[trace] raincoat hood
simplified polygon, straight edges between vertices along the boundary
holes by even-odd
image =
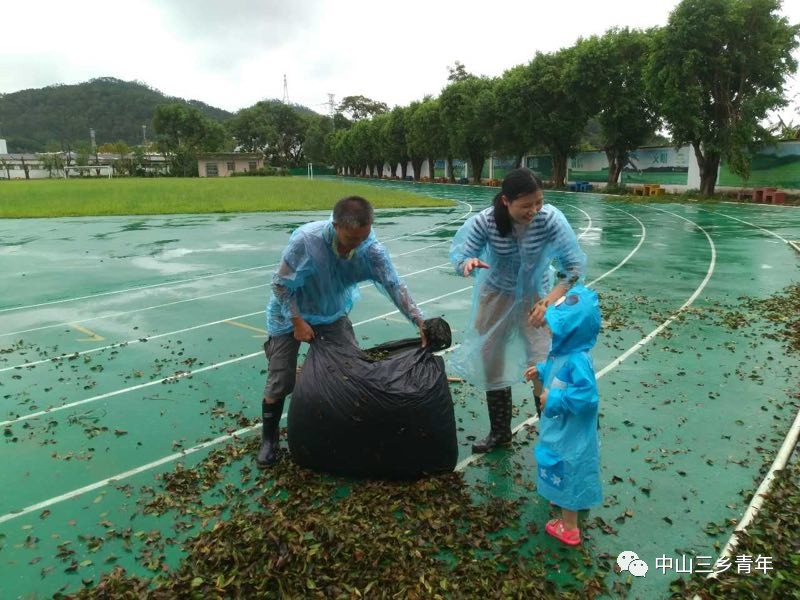
[[[552,332],[552,341],[551,354],[557,356],[582,351],[588,351],[595,345],[600,328],[601,320],[598,297],[596,292],[578,284],[572,287],[558,303],[550,306],[545,313],[545,319]]]

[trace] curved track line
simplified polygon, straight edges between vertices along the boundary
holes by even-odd
[[[205,275],[192,278],[149,285],[133,287],[119,290],[115,290],[77,297],[68,298],[33,304],[4,308],[0,309],[0,313],[31,308],[36,308],[75,301],[142,290],[175,285],[211,278],[255,270],[264,269],[276,266],[280,263],[278,262],[265,265],[234,270],[221,273]],[[440,225],[417,232],[402,235],[385,241],[393,241],[444,227],[449,224],[464,218],[474,210],[471,204],[456,199],[452,199],[456,202],[466,205],[469,209],[464,215],[446,222]]]

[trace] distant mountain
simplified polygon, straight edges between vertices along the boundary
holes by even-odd
[[[147,139],[155,138],[151,122],[155,107],[162,103],[179,102],[195,107],[208,117],[221,122],[233,114],[200,101],[169,97],[143,83],[135,81],[127,82],[112,77],[101,77],[76,85],[56,85],[38,89],[31,89],[0,95],[0,137],[6,138],[9,152],[33,152],[55,149],[68,143],[74,146],[77,141],[89,141],[89,129],[94,128],[97,145],[123,140],[131,145],[140,144],[142,140],[142,125],[147,125]]]

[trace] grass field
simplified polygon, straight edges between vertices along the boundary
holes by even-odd
[[[350,195],[363,195],[377,208],[429,206],[446,206],[449,202],[398,190],[363,186],[351,181],[310,180],[303,178],[271,177],[236,178],[91,179],[10,181],[0,183],[0,218],[24,218],[158,214],[251,212],[329,209],[340,198]]]

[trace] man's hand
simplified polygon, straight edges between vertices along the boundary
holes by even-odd
[[[469,258],[464,262],[463,273],[465,277],[469,276],[473,269],[478,268],[489,268],[489,265],[482,261],[476,258]]]
[[[426,347],[428,342],[427,343],[427,338],[425,333],[424,330],[424,322],[421,320],[417,322],[421,339],[421,347]]]
[[[294,328],[293,334],[295,339],[301,342],[309,342],[315,338],[315,334],[312,328],[305,320],[300,317],[294,317],[292,321]]]
[[[525,370],[524,375],[524,379],[527,381],[532,381],[539,378],[539,376],[537,367],[535,365],[530,367]]]

